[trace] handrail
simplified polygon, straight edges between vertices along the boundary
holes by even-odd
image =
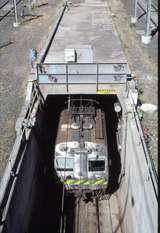
[[[69,84],[84,84],[88,83],[91,84],[95,84],[98,91],[98,84],[111,83],[121,84],[125,84],[127,82],[128,78],[131,78],[131,74],[127,63],[40,63],[38,64],[37,65],[37,78],[38,84],[49,84],[53,85],[56,84],[60,85],[65,84],[66,86],[67,92],[68,90]],[[85,76],[91,77],[88,79],[84,79]],[[80,78],[75,78],[78,77]]]
[[[141,124],[139,119],[138,116],[135,105],[133,99],[131,92],[130,91],[130,96],[132,101],[133,107],[133,112],[136,125],[139,132],[140,138],[144,152],[146,160],[149,170],[150,175],[155,192],[157,199],[158,199],[157,187],[158,183],[158,178],[154,163],[153,162],[153,161],[146,145],[145,139],[144,136],[144,132],[143,132]]]
[[[18,135],[16,139],[11,153],[4,173],[0,183],[0,225],[3,224],[2,218],[3,220],[5,213],[6,215],[6,207],[8,204],[8,200],[9,202],[11,197],[10,197],[15,181],[16,178],[17,180],[17,171],[18,171],[24,155],[24,151],[26,147],[25,140],[24,142],[25,136],[26,128],[23,124],[24,120],[29,122],[34,106],[36,102],[43,104],[44,102],[43,97],[40,92],[36,83],[33,83],[32,92],[32,96],[31,101],[27,106],[25,112]]]

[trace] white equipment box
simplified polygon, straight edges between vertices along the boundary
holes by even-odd
[[[68,63],[72,63],[76,62],[76,52],[74,48],[70,48],[72,49],[65,49],[65,62]]]

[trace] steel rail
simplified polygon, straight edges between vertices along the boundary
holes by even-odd
[[[100,199],[96,198],[96,210],[97,224],[97,233],[102,233],[100,225],[100,213],[99,200]],[[110,223],[108,227],[110,228],[110,232],[114,233],[115,232],[113,228],[113,224],[111,212],[111,208],[109,199],[107,199],[107,203],[109,212],[109,219]]]
[[[80,217],[80,211],[81,201],[81,197],[79,197],[77,202],[76,213],[76,219],[75,224],[76,222],[75,227],[75,233],[79,233],[79,229]]]
[[[65,192],[65,188],[63,183],[62,197],[61,204],[61,213],[60,226],[60,233],[63,233],[63,222],[64,208],[64,204]]]
[[[97,197],[96,199],[96,210],[97,224],[97,233],[101,233],[100,224],[100,220],[99,215],[100,217],[99,210],[99,201]]]

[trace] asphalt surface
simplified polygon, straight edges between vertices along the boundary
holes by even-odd
[[[29,61],[29,52],[30,48],[36,48],[38,52],[42,47],[50,31],[50,27],[53,23],[57,17],[56,14],[58,14],[60,6],[62,3],[62,1],[54,0],[38,0],[31,14],[40,16],[34,20],[32,16],[27,16],[21,19],[20,15],[22,8],[23,4],[20,4],[17,9],[18,15],[18,19],[21,24],[19,27],[15,28],[13,27],[14,17],[12,16],[7,17],[0,22],[0,67],[0,101],[1,105],[0,107],[1,111],[0,118],[0,175],[2,175],[13,146],[16,134],[15,133],[15,124],[18,117],[20,113],[25,98],[27,82],[28,75],[31,68]],[[36,7],[41,4],[44,3],[48,3],[40,7]],[[26,9],[26,14],[29,14],[28,9]]]

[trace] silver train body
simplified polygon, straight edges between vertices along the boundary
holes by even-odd
[[[96,101],[88,99],[74,100],[73,99],[68,101],[68,108],[62,111],[60,117],[55,148],[55,159],[54,163],[57,174],[60,179],[65,185],[66,190],[70,191],[81,190],[85,190],[90,191],[106,189],[107,188],[109,172],[108,165],[108,156],[107,141],[105,119],[105,114],[101,109],[97,107],[99,105]]]

